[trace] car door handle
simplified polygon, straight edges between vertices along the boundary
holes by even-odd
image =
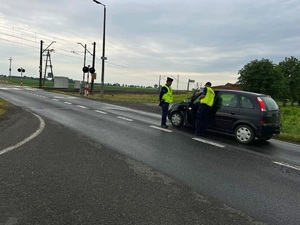
[[[237,113],[232,112],[229,114],[234,115]]]

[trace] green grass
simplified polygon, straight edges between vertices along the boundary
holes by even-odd
[[[133,93],[124,93],[120,92],[120,93],[109,94],[105,94],[103,98],[97,93],[89,97],[98,100],[105,100],[123,102],[121,101],[128,102],[136,102],[155,103],[159,104],[159,96],[158,92],[153,94],[154,93],[140,93],[136,94],[132,92]],[[190,93],[179,93],[181,94],[174,95],[174,102],[177,102],[182,100],[185,99],[191,95]]]
[[[283,140],[292,141],[290,142],[300,143],[300,107],[298,106],[280,106],[282,127],[281,133],[278,138]]]
[[[0,117],[4,115],[6,112],[9,106],[8,106],[7,102],[2,99],[0,99]]]

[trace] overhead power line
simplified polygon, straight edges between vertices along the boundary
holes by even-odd
[[[0,23],[0,40],[1,40],[15,44],[37,49],[39,49],[39,44],[40,40],[45,40],[50,42],[54,40],[56,41],[54,48],[55,49],[55,53],[65,57],[73,58],[77,60],[82,60],[81,56],[73,53],[77,51],[78,47],[77,42],[73,43],[66,39],[37,32],[28,29],[12,26],[6,24]],[[110,58],[108,55],[107,66],[106,70],[113,71],[128,71],[140,75],[136,78],[142,80],[147,79],[150,77],[158,77],[159,75],[152,72],[152,71],[140,69],[140,68],[133,66],[114,58]],[[102,63],[100,50],[98,48],[96,56],[96,61],[98,65]]]

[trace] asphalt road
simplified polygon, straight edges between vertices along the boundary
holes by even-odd
[[[299,164],[299,146],[272,141],[262,146],[258,143],[251,146],[242,146],[235,143],[232,139],[214,135],[207,140],[195,139],[188,130],[182,131],[170,129],[167,131],[158,129],[159,115],[92,101],[88,101],[21,87],[0,87],[0,95],[9,100],[40,115],[45,122],[45,126],[39,135],[23,145],[0,156],[1,170],[5,170],[26,173],[20,167],[36,171],[40,168],[50,172],[49,176],[37,173],[37,177],[30,179],[29,185],[35,185],[42,189],[41,195],[49,184],[54,182],[50,192],[57,193],[49,202],[60,203],[58,196],[68,196],[63,201],[67,204],[61,206],[57,218],[72,218],[70,224],[95,224],[264,224],[299,224],[299,173],[296,167],[287,167]],[[1,136],[1,150],[33,133],[42,122],[33,114],[28,126],[23,125],[6,136]],[[65,206],[76,200],[63,188],[69,186],[70,193],[76,193],[74,198],[82,200],[79,195],[87,196],[88,201],[93,198],[98,203],[84,207],[93,211],[85,215],[83,210]],[[115,221],[107,220],[101,222],[102,213],[110,215],[106,210],[113,213],[119,220]],[[7,182],[6,188],[13,186],[22,187],[26,179],[18,178],[18,185]],[[6,215],[4,224],[22,217]],[[79,192],[86,189],[79,184],[87,186],[95,184],[95,188],[86,192]],[[19,123],[15,122],[1,130],[7,132]],[[114,182],[107,177],[107,182],[100,182],[107,175],[115,177]],[[128,217],[122,218],[115,211],[124,211]],[[0,175],[7,179],[13,179],[9,172]],[[100,207],[103,201],[97,201],[98,197],[102,200],[105,195],[106,207]],[[15,156],[6,164],[1,162],[11,155]],[[24,122],[23,116],[13,118],[20,123]],[[117,156],[110,160],[104,158],[108,154]],[[12,201],[8,199],[8,205],[18,208]],[[21,166],[12,166],[22,158]],[[34,182],[38,178],[45,179],[49,181]],[[92,222],[87,220],[89,214],[91,218],[97,218]],[[28,145],[28,151],[19,150]],[[26,194],[32,187],[23,189]],[[31,201],[33,196],[28,195],[27,200]],[[50,210],[49,216],[57,214]],[[67,219],[60,223],[68,225]],[[277,164],[287,161],[287,165]],[[25,110],[21,115],[29,114]],[[38,167],[38,161],[43,162]],[[107,190],[99,191],[95,196],[96,190]],[[128,201],[134,204],[124,204]],[[73,210],[78,213],[74,216]],[[28,159],[25,164],[23,159]]]
[[[194,190],[159,172],[133,159],[106,148],[95,142],[59,124],[48,119],[43,119],[46,125],[42,132],[35,138],[11,150],[0,155],[0,178],[1,182],[0,193],[0,225],[28,224],[164,224],[261,224],[239,211],[233,209],[226,205],[211,198],[205,197]],[[40,123],[39,119],[31,113],[17,107],[13,107],[5,119],[0,122],[1,135],[0,147],[2,151],[21,142],[39,129]]]

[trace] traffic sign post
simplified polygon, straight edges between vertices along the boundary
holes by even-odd
[[[196,81],[194,80],[189,79],[188,81],[187,90],[188,93],[189,89],[189,85],[190,83],[194,83]]]

